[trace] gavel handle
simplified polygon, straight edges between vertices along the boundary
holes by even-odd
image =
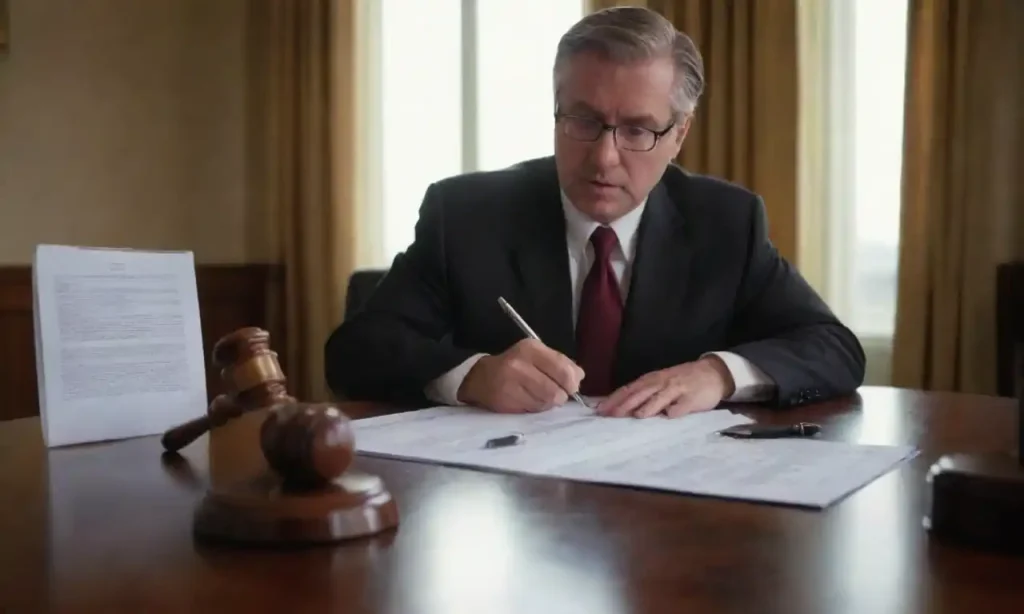
[[[244,410],[230,397],[224,394],[220,394],[214,399],[205,415],[168,430],[162,437],[162,444],[167,452],[176,452],[188,445],[209,431],[242,414]]]
[[[185,447],[207,432],[212,428],[212,421],[210,415],[205,415],[168,430],[163,436],[161,441],[165,450],[169,452],[176,452]]]

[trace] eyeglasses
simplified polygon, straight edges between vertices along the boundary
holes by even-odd
[[[595,142],[607,131],[611,131],[616,145],[629,151],[644,152],[652,150],[663,136],[669,132],[675,125],[675,120],[663,130],[659,131],[633,125],[611,125],[591,117],[560,114],[556,113],[555,118],[561,123],[563,133],[571,139],[586,142]]]

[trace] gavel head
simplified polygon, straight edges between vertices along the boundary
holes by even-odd
[[[349,419],[333,403],[314,403],[290,402],[277,405],[270,412],[261,427],[260,438],[261,449],[268,463],[283,479],[286,486],[299,488],[320,486],[338,477],[348,468],[354,457],[354,436]]]
[[[225,393],[246,409],[269,406],[281,400],[289,399],[285,386],[286,378],[278,362],[277,353],[271,350],[269,344],[270,336],[268,332],[257,327],[245,327],[225,336],[216,343],[211,353],[211,358],[214,366],[220,369],[221,378],[226,388]]]

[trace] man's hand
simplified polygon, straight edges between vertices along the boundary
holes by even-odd
[[[692,362],[649,373],[619,389],[599,404],[597,411],[602,415],[621,417],[625,416],[648,417],[664,412],[668,417],[677,417],[691,413],[713,409],[724,399],[732,394],[735,384],[725,364],[718,357],[708,356]]]
[[[458,391],[459,401],[501,413],[518,413],[544,411],[566,402],[569,394],[577,392],[584,375],[583,370],[566,356],[533,339],[524,339],[499,355],[481,357],[465,377]]]

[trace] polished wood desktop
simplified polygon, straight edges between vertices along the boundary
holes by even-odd
[[[909,614],[919,612],[1018,613],[1024,611],[1024,559],[969,550],[934,541],[921,525],[928,501],[924,473],[945,452],[1012,452],[1016,442],[1016,403],[1009,399],[865,387],[855,399],[784,411],[744,412],[763,421],[814,421],[823,425],[822,438],[864,443],[918,445],[922,454],[826,510],[818,511],[509,475],[383,459],[361,458],[354,465],[381,476],[398,501],[401,523],[393,532],[336,546],[274,550],[211,547],[192,540],[192,515],[207,483],[247,476],[263,460],[253,438],[263,415],[247,415],[196,441],[181,452],[187,463],[163,463],[159,436],[46,451],[37,418],[0,422],[0,612],[187,612],[504,613],[539,612],[592,614],[706,612]],[[344,409],[356,419],[380,411],[372,406],[349,404]]]

